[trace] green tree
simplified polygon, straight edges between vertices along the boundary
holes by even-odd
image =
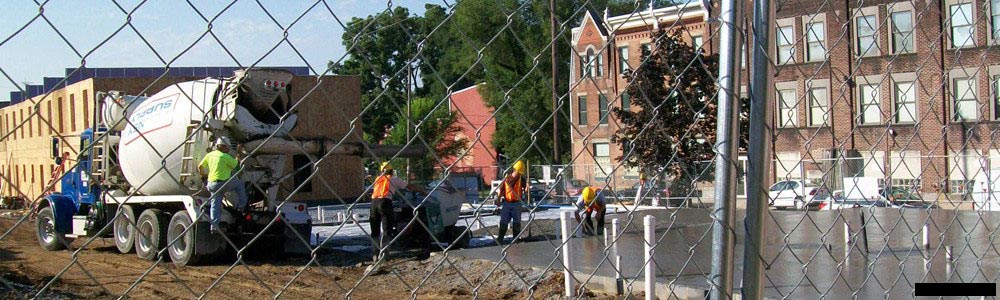
[[[450,111],[446,105],[439,105],[435,99],[429,98],[419,98],[411,100],[411,117],[412,123],[408,124],[404,115],[400,115],[396,124],[392,127],[386,140],[388,144],[403,145],[408,143],[406,127],[411,125],[410,136],[419,136],[421,139],[416,139],[410,144],[421,146],[431,146],[435,155],[428,155],[424,157],[410,160],[411,172],[417,178],[432,178],[436,167],[444,166],[438,160],[446,161],[455,157],[469,147],[468,138],[459,136],[461,128],[456,125],[456,115]],[[392,163],[397,170],[405,170],[404,160],[398,159]]]
[[[714,158],[713,145],[716,139],[717,109],[716,80],[718,73],[718,55],[706,55],[681,40],[682,31],[667,33],[661,30],[653,35],[658,38],[650,54],[644,51],[645,63],[626,76],[629,82],[626,92],[633,97],[632,103],[640,109],[624,110],[615,107],[612,112],[619,120],[621,127],[612,138],[613,142],[621,145],[624,155],[617,159],[627,167],[636,167],[650,174],[666,173],[672,180],[673,192],[686,193],[688,187],[706,171],[706,162]],[[749,123],[744,113],[741,118],[741,127],[746,128]],[[745,113],[747,101],[741,101]],[[745,136],[740,143],[745,145]]]

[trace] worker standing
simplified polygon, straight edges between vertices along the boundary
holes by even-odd
[[[579,200],[576,204],[577,208],[574,214],[576,218],[577,222],[581,222],[581,218],[580,214],[581,210],[585,216],[583,222],[583,233],[589,235],[603,235],[603,230],[605,226],[606,203],[603,195],[600,195],[599,190],[593,187],[585,187],[582,192]],[[596,217],[597,227],[594,227],[593,221]]]
[[[521,217],[522,201],[527,181],[524,176],[525,170],[525,165],[523,161],[517,161],[514,165],[511,171],[504,179],[497,192],[496,205],[501,207],[500,212],[500,222],[498,235],[496,242],[501,245],[504,238],[509,224],[513,222],[512,232],[513,242],[517,240],[521,227]]]
[[[394,194],[401,189],[423,192],[426,193],[424,188],[408,183],[401,179],[394,177],[395,172],[391,165],[387,162],[382,162],[380,169],[381,175],[376,178],[372,186],[372,200],[369,219],[373,241],[373,260],[376,261],[383,256],[388,241],[391,241],[392,229],[395,221],[392,203]]]
[[[216,143],[216,150],[209,152],[201,161],[198,166],[199,172],[202,178],[207,180],[207,189],[211,193],[210,200],[211,201],[210,208],[211,230],[220,232],[224,229],[219,224],[221,216],[222,202],[224,195],[230,192],[235,193],[237,201],[234,204],[236,209],[241,212],[244,212],[247,202],[247,196],[243,181],[232,176],[239,165],[239,161],[229,153],[231,147],[226,139],[219,139]]]

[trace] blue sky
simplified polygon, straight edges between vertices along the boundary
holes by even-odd
[[[250,65],[260,60],[259,65],[310,65],[321,73],[329,60],[341,60],[345,51],[341,41],[342,27],[333,14],[345,23],[353,17],[363,17],[387,9],[387,1],[367,0],[326,0],[330,10],[321,2],[310,10],[316,1],[260,1],[282,26],[286,26],[301,16],[301,20],[290,28],[288,38],[303,57],[298,56],[287,43],[280,43],[283,35],[282,29],[271,20],[255,0],[239,0],[226,10],[231,1],[202,0],[190,1],[209,19],[226,9],[213,23],[213,30],[219,41],[208,35],[198,40],[207,30],[207,24],[186,1],[149,0],[132,13],[131,23],[165,61],[174,61],[170,66],[225,66]],[[64,69],[83,65],[84,55],[87,67],[153,67],[165,65],[130,27],[120,28],[127,23],[126,16],[112,1],[81,1],[53,0],[44,6],[44,18],[36,18],[40,8],[30,1],[19,1],[15,4],[8,3],[0,11],[0,67],[11,79],[0,74],[0,101],[8,100],[8,91],[15,91],[24,82],[40,84],[44,76],[55,77],[64,75]],[[448,5],[454,1],[396,0],[391,5],[409,7],[412,13],[422,14],[426,3]],[[133,0],[118,0],[125,11],[130,11],[143,1]],[[65,42],[56,30],[65,37]]]

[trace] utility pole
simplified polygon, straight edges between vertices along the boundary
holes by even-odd
[[[555,0],[549,0],[550,16],[550,36],[553,41],[550,51],[551,53],[551,73],[552,89],[553,121],[553,166],[560,164],[559,137],[558,130],[560,106],[558,103],[557,67],[556,44],[556,28],[555,5]]]
[[[406,142],[409,143],[411,138],[411,131],[410,129],[412,120],[411,111],[411,97],[410,93],[411,85],[411,65],[408,61],[406,68],[405,82],[406,84],[405,91],[406,99]],[[407,181],[411,181],[411,169],[410,158],[406,158],[406,175]]]

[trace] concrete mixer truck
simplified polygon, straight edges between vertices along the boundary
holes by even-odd
[[[91,112],[100,121],[77,136],[53,138],[53,156],[57,165],[67,164],[66,160],[77,160],[59,182],[62,191],[49,194],[35,204],[34,210],[38,242],[45,250],[64,250],[74,238],[111,235],[119,252],[134,252],[143,259],[156,260],[165,251],[176,265],[193,265],[225,253],[231,240],[238,247],[252,243],[267,247],[268,251],[307,252],[312,224],[304,203],[285,202],[278,197],[278,185],[293,173],[286,160],[291,154],[316,153],[331,148],[330,141],[304,141],[291,138],[289,133],[296,124],[296,115],[285,113],[291,108],[287,89],[293,73],[278,69],[244,69],[231,78],[208,78],[174,84],[148,97],[128,95],[118,92],[97,93],[95,111]],[[233,208],[228,198],[221,219],[226,236],[209,230],[208,195],[196,166],[218,139],[227,139],[232,143],[244,146],[238,177],[245,182],[251,208],[242,213]],[[69,151],[60,150],[72,146],[80,154],[70,158]]]

